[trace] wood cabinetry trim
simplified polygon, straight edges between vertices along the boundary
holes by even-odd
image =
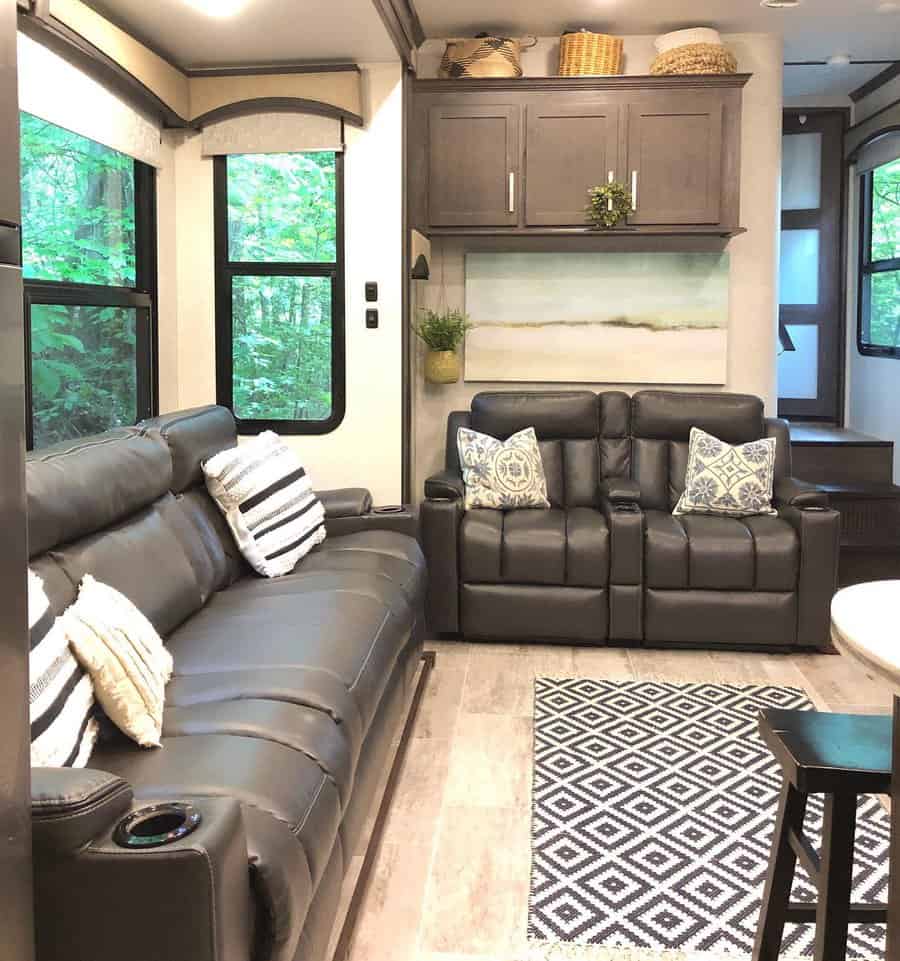
[[[583,90],[587,91],[600,90],[616,91],[629,90],[706,90],[712,88],[743,88],[753,74],[743,73],[723,75],[637,75],[578,77],[538,77],[463,79],[458,80],[422,79],[414,81],[414,92],[429,93],[443,92],[498,91],[520,91],[524,92],[546,90]]]

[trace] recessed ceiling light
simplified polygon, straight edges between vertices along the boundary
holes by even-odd
[[[186,0],[189,6],[209,16],[218,18],[232,16],[246,5],[247,0]]]
[[[775,9],[789,9],[799,7],[802,1],[803,0],[761,0],[760,5],[764,7]]]
[[[892,14],[900,12],[900,3],[894,2],[881,2],[876,8],[876,12],[880,14]]]

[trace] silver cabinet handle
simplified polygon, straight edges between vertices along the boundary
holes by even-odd
[[[638,171],[634,169],[631,173],[631,184],[632,206],[632,211],[637,211],[638,195]]]
[[[608,172],[608,184],[612,184],[615,178],[613,169]],[[612,197],[608,197],[608,211],[612,212],[613,208],[613,204]]]
[[[509,213],[515,213],[515,173],[510,170],[509,177],[509,185],[508,208]]]

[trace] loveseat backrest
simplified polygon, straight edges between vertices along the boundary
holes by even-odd
[[[759,439],[768,435],[762,400],[752,395],[721,393],[683,393],[671,391],[648,390],[635,393],[631,400],[632,466],[631,475],[641,489],[641,504],[644,509],[671,511],[684,489],[691,427],[697,427],[730,444],[740,444]]]
[[[456,438],[459,427],[464,426],[503,440],[520,430],[531,426],[535,429],[547,479],[549,500],[554,507],[597,506],[599,480],[608,476],[627,476],[630,469],[629,396],[620,392],[609,392],[599,395],[589,391],[506,391],[479,393],[473,398],[470,411],[455,411],[448,416],[446,460],[447,467],[456,471],[459,467]]]

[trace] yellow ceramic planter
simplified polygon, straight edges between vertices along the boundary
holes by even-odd
[[[454,351],[427,351],[425,361],[425,376],[427,381],[436,384],[446,384],[458,382],[460,375],[459,355]]]

